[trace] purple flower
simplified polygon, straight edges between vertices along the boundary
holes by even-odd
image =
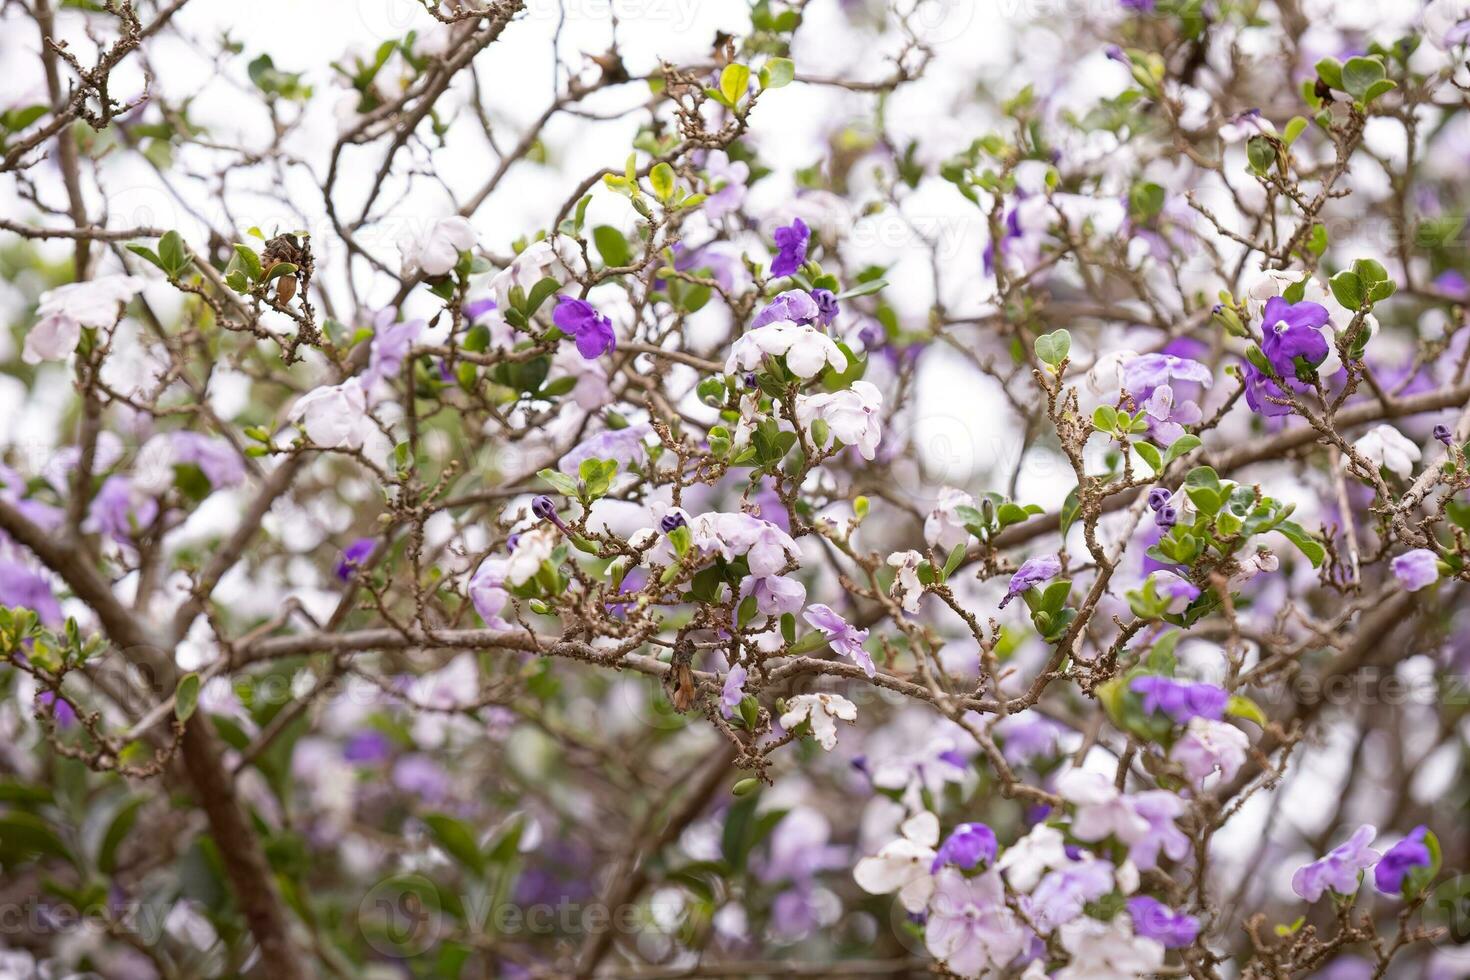
[[[83,529],[89,532],[105,534],[120,544],[131,544],[135,530],[149,527],[157,517],[159,509],[156,499],[135,491],[130,479],[123,475],[113,475],[105,481],[92,501]]]
[[[1353,895],[1359,887],[1359,874],[1379,861],[1380,854],[1368,846],[1376,835],[1376,827],[1365,823],[1355,831],[1351,837],[1318,860],[1302,866],[1293,874],[1292,887],[1294,892],[1308,902],[1316,902],[1328,888],[1341,895]]]
[[[998,605],[1003,609],[1013,598],[1031,588],[1053,579],[1062,572],[1062,564],[1060,558],[1054,555],[1047,555],[1028,559],[1013,576],[1009,582],[1007,594]]]
[[[246,476],[242,456],[225,440],[190,431],[174,431],[169,437],[173,464],[189,464],[198,467],[216,490],[241,484]]]
[[[1328,343],[1320,330],[1330,322],[1330,314],[1321,304],[1305,301],[1293,304],[1280,297],[1272,297],[1266,301],[1262,319],[1263,338],[1261,348],[1275,371],[1282,379],[1296,377],[1298,357],[1314,368],[1328,357]]]
[[[39,696],[39,700],[42,705],[50,709],[54,722],[58,728],[65,730],[69,729],[76,723],[77,717],[76,711],[68,701],[58,697],[54,691],[44,691]]]
[[[1292,411],[1291,406],[1274,399],[1285,400],[1287,395],[1278,382],[1251,363],[1247,362],[1244,367],[1246,385],[1245,396],[1248,407],[1253,411],[1266,418],[1273,418],[1289,415]],[[1289,388],[1300,391],[1305,389],[1305,385],[1295,380],[1294,374],[1286,377],[1286,383]]]
[[[1114,866],[1111,862],[1088,857],[1081,860],[1075,860],[1046,874],[1031,893],[1032,914],[1038,926],[1046,932],[1079,917],[1088,902],[1095,901],[1114,889]]]
[[[1177,523],[1178,517],[1178,511],[1172,506],[1166,504],[1158,509],[1155,514],[1155,524],[1160,528],[1166,530],[1173,527]]]
[[[1217,721],[1222,719],[1229,695],[1223,689],[1209,684],[1177,681],[1170,677],[1159,675],[1140,675],[1131,681],[1129,689],[1141,696],[1143,710],[1148,713],[1164,713],[1177,724],[1184,725],[1196,717]]]
[[[563,295],[558,296],[558,305],[553,314],[553,323],[566,334],[574,336],[577,349],[583,358],[592,360],[615,349],[616,340],[610,319],[602,315],[587,301]]]
[[[789,276],[795,272],[805,263],[810,235],[809,227],[799,218],[795,218],[791,225],[777,228],[772,235],[778,250],[777,255],[772,263],[770,271],[773,277]]]
[[[687,519],[683,513],[677,510],[672,510],[661,518],[659,524],[660,529],[666,534],[670,534],[679,528],[687,526]]]
[[[870,678],[875,675],[875,666],[864,645],[868,636],[868,630],[855,628],[849,624],[834,610],[824,604],[813,604],[806,610],[804,617],[808,623],[822,632],[834,651],[858,664]]]
[[[391,776],[393,784],[401,791],[417,796],[429,803],[437,803],[446,797],[450,788],[450,780],[444,770],[429,756],[421,754],[412,754],[401,757],[393,768]]]
[[[52,591],[49,580],[42,574],[22,564],[10,561],[0,561],[0,605],[8,608],[23,607],[34,612],[42,624],[53,627],[61,624],[63,620],[62,611]]]
[[[746,667],[736,665],[731,667],[723,682],[720,701],[720,710],[723,717],[729,719],[745,697],[744,686],[748,673]]]
[[[1375,869],[1375,884],[1378,890],[1386,894],[1401,894],[1405,879],[1414,868],[1431,866],[1433,859],[1426,840],[1427,826],[1419,825],[1412,830],[1408,836],[1394,845],[1385,853]]]
[[[389,738],[380,731],[370,729],[359,732],[350,737],[344,745],[342,754],[345,761],[363,765],[372,765],[383,762],[389,757],[392,747]]]
[[[1136,12],[1145,13],[1154,11],[1156,0],[1120,0],[1120,4],[1124,9],[1131,10]]]
[[[1129,858],[1142,872],[1157,868],[1160,853],[1175,861],[1180,861],[1188,855],[1192,846],[1190,838],[1177,828],[1176,820],[1185,811],[1185,803],[1176,793],[1165,790],[1151,790],[1135,794],[1130,798],[1132,811],[1144,820],[1148,829],[1129,838]]]
[[[801,324],[810,324],[821,316],[821,306],[811,295],[799,289],[786,291],[780,294],[758,313],[751,324],[751,329],[759,328],[773,322],[788,321]]]
[[[385,310],[379,316],[371,346],[369,364],[364,373],[364,383],[369,386],[380,380],[396,376],[401,369],[404,361],[426,324],[423,320],[412,320],[391,324],[392,310]]]
[[[1004,717],[993,726],[993,733],[1000,737],[1002,753],[1007,762],[1014,766],[1026,764],[1039,757],[1049,757],[1056,754],[1063,729],[1058,723],[1035,712],[1020,712]]]
[[[557,513],[555,503],[550,496],[542,494],[535,497],[532,502],[532,512],[537,518],[549,522],[565,533],[571,534],[570,530]]]
[[[1166,488],[1160,487],[1154,487],[1149,492],[1147,496],[1147,504],[1150,509],[1157,512],[1168,503],[1172,495]]]
[[[645,439],[653,430],[649,423],[638,423],[619,429],[602,431],[584,440],[565,454],[557,465],[559,472],[576,477],[581,463],[588,459],[610,459],[618,461],[622,470],[626,471],[633,463],[647,459]]]
[[[335,570],[336,577],[343,582],[350,580],[358,568],[362,567],[375,550],[376,542],[374,538],[363,537],[355,540],[345,548]]]
[[[1453,435],[1449,427],[1443,424],[1437,424],[1432,431],[1433,438],[1439,441],[1447,447],[1452,445]]]
[[[992,967],[1004,967],[1026,947],[1026,931],[1018,917],[1006,905],[1004,888],[998,874],[992,871],[969,879],[952,870],[939,874],[930,904],[925,936],[926,946],[932,954],[943,959],[950,970],[962,976],[978,976]]]
[[[1176,913],[1152,897],[1145,895],[1137,895],[1127,900],[1127,908],[1133,924],[1134,934],[1160,942],[1167,948],[1181,948],[1191,945],[1198,935],[1200,926],[1198,919],[1185,913]]]
[[[812,295],[819,310],[819,315],[823,324],[831,324],[840,311],[839,303],[835,295],[829,290],[820,288],[813,290]]]
[[[965,823],[957,826],[940,847],[931,865],[931,873],[935,873],[946,864],[952,864],[968,871],[983,861],[987,866],[995,861],[998,846],[997,839],[992,829],[983,823]]]
[[[1392,559],[1391,568],[1401,587],[1410,592],[1416,592],[1433,584],[1439,579],[1438,561],[1437,556],[1433,551],[1421,548],[1409,551]]]

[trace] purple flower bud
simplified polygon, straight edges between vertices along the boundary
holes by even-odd
[[[570,533],[570,529],[557,514],[555,504],[551,497],[547,495],[539,495],[532,501],[532,510],[535,516],[552,524],[565,533]]]
[[[1162,487],[1154,487],[1149,492],[1147,498],[1147,503],[1150,509],[1157,512],[1167,504],[1171,496],[1170,492],[1166,489]]]
[[[372,538],[359,538],[345,548],[335,570],[336,577],[343,582],[348,581],[357,569],[361,567],[371,556],[375,548],[376,541]]]
[[[683,514],[676,512],[670,512],[660,519],[660,526],[661,530],[666,533],[671,533],[681,527],[686,526],[687,522]]]
[[[509,552],[513,552],[519,543],[520,533],[516,532],[508,536],[506,543],[507,551]]]
[[[811,294],[818,307],[820,318],[823,324],[830,324],[835,318],[839,311],[839,304],[835,294],[826,289],[814,289]]]
[[[1161,528],[1166,530],[1173,527],[1177,523],[1178,517],[1177,510],[1173,506],[1165,505],[1156,511],[1155,521],[1156,525]]]
[[[1441,424],[1434,426],[1433,433],[1433,437],[1448,447],[1451,445],[1453,436],[1450,429],[1446,425]]]

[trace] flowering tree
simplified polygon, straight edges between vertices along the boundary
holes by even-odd
[[[374,43],[337,51],[336,26],[227,25],[187,0],[14,0],[0,6],[2,91],[5,459],[0,469],[0,976],[219,977],[955,976],[1000,978],[1457,977],[1470,973],[1465,694],[1470,501],[1470,267],[1463,246],[1470,119],[1470,2],[1343,5],[1305,0],[1115,0],[992,10],[971,3],[757,0],[698,15],[686,4],[432,0],[356,6]]]

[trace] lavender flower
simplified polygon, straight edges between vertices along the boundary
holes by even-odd
[[[1449,427],[1443,424],[1437,424],[1432,431],[1433,438],[1439,441],[1447,447],[1452,446],[1453,435]]]
[[[1342,895],[1353,895],[1359,887],[1359,873],[1379,862],[1380,854],[1369,847],[1376,835],[1376,827],[1365,823],[1357,829],[1350,838],[1319,859],[1297,869],[1292,878],[1292,890],[1307,902],[1317,902],[1328,889]]]
[[[1168,503],[1172,496],[1171,492],[1165,488],[1161,487],[1155,487],[1149,490],[1147,497],[1147,504],[1150,509],[1156,512],[1163,508]]]
[[[1177,509],[1170,505],[1165,505],[1157,510],[1155,514],[1155,524],[1160,528],[1166,530],[1173,527],[1177,523],[1178,515]]]
[[[812,295],[802,290],[796,289],[781,293],[761,310],[749,325],[752,330],[774,322],[785,321],[801,324],[810,324],[821,317],[821,308]]]
[[[864,646],[869,630],[854,628],[834,610],[823,604],[813,604],[806,610],[804,617],[808,623],[822,632],[835,652],[857,663],[870,678],[875,675],[875,666]]]
[[[583,358],[592,360],[615,349],[616,339],[610,319],[602,315],[587,301],[561,295],[553,315],[553,323],[566,334],[574,336],[577,349]]]
[[[1003,609],[1012,599],[1029,589],[1055,578],[1062,572],[1062,564],[1060,558],[1055,555],[1047,555],[1028,559],[1013,576],[1009,582],[1007,594],[998,605]]]
[[[810,235],[809,227],[799,218],[795,218],[791,225],[777,228],[773,234],[773,239],[779,252],[771,264],[770,272],[773,277],[789,276],[795,272],[805,263]]]
[[[744,686],[748,673],[746,667],[735,665],[729,669],[722,686],[720,701],[720,710],[723,717],[729,719],[745,697]]]
[[[1183,913],[1177,913],[1150,896],[1138,895],[1129,899],[1126,904],[1135,934],[1158,941],[1166,948],[1181,948],[1191,945],[1199,934],[1200,923],[1196,917]]]
[[[1431,866],[1433,859],[1430,849],[1425,839],[1428,832],[1426,825],[1418,825],[1408,835],[1386,851],[1373,872],[1377,890],[1386,894],[1401,894],[1405,879],[1415,868]]]
[[[559,516],[556,511],[555,503],[549,495],[537,495],[532,502],[532,511],[535,516],[554,525],[564,533],[571,534],[570,529]]]
[[[54,595],[48,578],[24,565],[13,561],[0,561],[0,605],[9,608],[21,607],[35,612],[40,622],[47,626],[59,626],[63,620],[62,610]]]
[[[1420,548],[1411,550],[1392,559],[1390,564],[1393,573],[1401,587],[1410,592],[1416,592],[1433,584],[1439,579],[1438,558],[1432,550]]]

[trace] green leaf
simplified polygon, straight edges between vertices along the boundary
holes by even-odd
[[[661,162],[651,169],[649,177],[651,185],[657,198],[661,201],[668,202],[674,193],[675,183],[675,174],[669,163]]]
[[[1298,139],[1302,132],[1306,129],[1308,122],[1304,117],[1296,116],[1289,121],[1283,131],[1283,139],[1286,144],[1291,145]]]
[[[171,230],[166,233],[160,238],[158,254],[165,272],[176,278],[188,269],[189,261],[188,251],[179,233]]]
[[[432,813],[427,815],[423,819],[435,841],[444,851],[466,868],[478,874],[483,874],[485,867],[485,859],[468,824],[447,814]]]
[[[859,284],[836,295],[835,298],[840,301],[877,293],[888,285],[888,280],[881,278],[877,278]]]
[[[747,66],[736,63],[732,63],[724,68],[721,74],[719,86],[720,91],[729,106],[734,107],[746,95],[750,77],[750,70]]]
[[[260,281],[263,272],[261,260],[253,248],[246,244],[236,243],[233,247],[242,269],[246,274],[251,282]]]
[[[166,273],[168,270],[161,259],[155,251],[145,246],[134,244],[130,244],[126,246],[127,250],[141,257]]]
[[[1315,66],[1319,78],[1331,88],[1340,90],[1344,89],[1343,78],[1343,64],[1335,58],[1327,57],[1318,61]]]
[[[631,264],[632,252],[623,233],[618,229],[608,225],[600,225],[593,228],[593,239],[598,252],[608,267],[623,267]]]
[[[761,85],[763,89],[774,89],[783,87],[791,83],[795,76],[795,67],[792,59],[776,57],[768,60],[761,70]]]
[[[1202,444],[1201,438],[1192,434],[1186,434],[1181,436],[1169,446],[1164,459],[1165,465],[1185,455]]]
[[[1070,332],[1065,329],[1060,329],[1038,337],[1035,342],[1035,351],[1037,358],[1054,369],[1069,355],[1071,344]]]
[[[1361,307],[1365,298],[1362,283],[1358,276],[1351,271],[1343,270],[1332,277],[1329,281],[1330,288],[1337,301],[1348,310],[1355,311]]]
[[[1240,695],[1231,695],[1227,703],[1226,710],[1227,715],[1252,721],[1264,728],[1268,723],[1268,719],[1260,707],[1250,698]]]
[[[112,873],[115,869],[118,848],[136,822],[140,810],[146,798],[142,796],[130,796],[123,801],[114,814],[100,843],[95,862],[99,870],[106,874]]]
[[[1310,562],[1315,567],[1320,567],[1325,557],[1325,548],[1318,540],[1299,525],[1290,521],[1283,521],[1275,529],[1287,537]]]
[[[1358,56],[1349,59],[1342,68],[1342,88],[1359,99],[1365,99],[1367,93],[1371,87],[1384,78],[1385,72],[1383,64],[1377,59]]]
[[[1362,98],[1365,105],[1371,103],[1381,96],[1397,87],[1397,83],[1390,79],[1380,79],[1369,86]]]
[[[191,672],[180,679],[175,694],[174,712],[177,719],[181,722],[187,722],[194,713],[197,707],[201,682],[198,674]]]
[[[1133,448],[1138,454],[1151,468],[1154,473],[1160,473],[1164,467],[1164,462],[1159,450],[1151,444],[1146,442],[1134,443]]]

